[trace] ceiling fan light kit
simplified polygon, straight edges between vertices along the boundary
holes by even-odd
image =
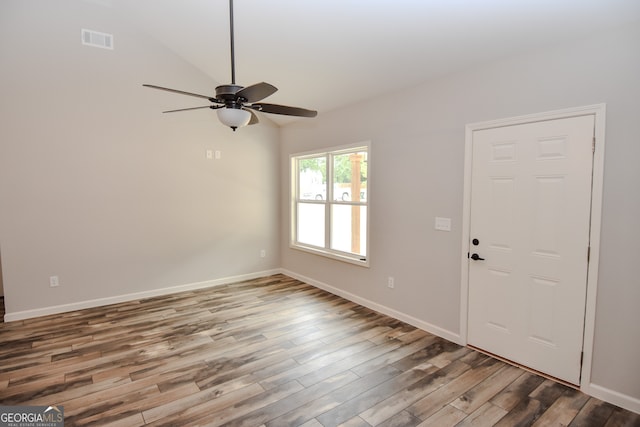
[[[216,110],[218,118],[224,125],[228,126],[234,131],[239,127],[259,123],[258,117],[253,111],[275,114],[303,117],[316,117],[318,111],[281,105],[263,103],[255,104],[279,90],[274,86],[264,82],[245,87],[235,84],[235,58],[233,14],[233,0],[229,0],[230,28],[231,73],[232,83],[216,87],[214,97],[148,84],[143,84],[143,86],[189,96],[207,99],[212,105],[165,111],[162,113],[168,113],[210,108]]]
[[[247,111],[240,108],[222,108],[217,110],[217,115],[219,120],[225,125],[230,127],[234,130],[239,127],[242,127],[248,125],[251,118],[251,114]]]

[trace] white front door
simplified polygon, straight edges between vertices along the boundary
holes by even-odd
[[[473,131],[472,162],[469,277],[468,293],[468,344],[574,384],[580,383],[587,278],[593,157],[594,114]]]

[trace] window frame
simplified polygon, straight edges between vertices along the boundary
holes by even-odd
[[[370,140],[354,144],[326,148],[310,151],[290,154],[289,158],[290,170],[289,184],[290,192],[290,218],[289,247],[298,250],[353,264],[364,267],[370,267],[370,194],[371,148]],[[358,152],[366,152],[367,164],[366,197],[362,200],[356,202],[352,201],[335,200],[333,196],[334,186],[333,156]],[[332,249],[332,229],[333,225],[332,206],[366,206],[365,249],[364,255]],[[304,159],[324,156],[326,160],[326,166],[325,199],[321,200],[311,199],[304,199],[300,197],[299,167],[299,161]],[[324,205],[324,246],[317,246],[297,241],[298,223],[298,207],[300,203]]]

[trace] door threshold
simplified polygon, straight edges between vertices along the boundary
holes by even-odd
[[[473,350],[481,353],[503,362],[522,369],[526,371],[558,383],[579,391],[580,390],[580,386],[552,376],[536,370],[524,365],[518,363],[495,354],[474,346],[469,344],[468,343],[467,347]]]

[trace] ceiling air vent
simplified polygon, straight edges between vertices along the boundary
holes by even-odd
[[[109,34],[86,29],[82,29],[81,36],[82,34],[82,44],[90,46],[102,48],[107,49],[113,49],[113,35]]]

